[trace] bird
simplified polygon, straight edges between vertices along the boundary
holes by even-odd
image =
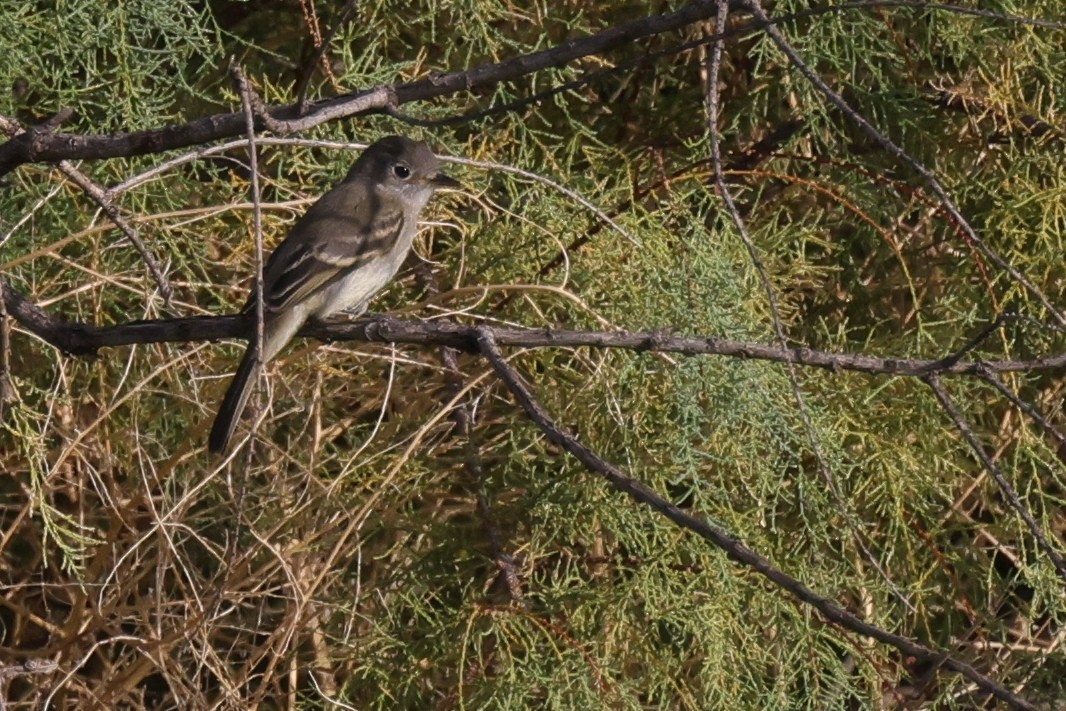
[[[342,311],[357,316],[365,312],[370,300],[392,280],[410,250],[420,214],[438,187],[459,188],[458,182],[440,171],[440,161],[426,143],[394,134],[375,141],[356,160],[343,180],[321,197],[304,214],[267,259],[262,275],[262,343],[253,335],[217,411],[208,440],[208,450],[215,455],[225,453],[253,387],[258,364],[266,364],[278,354],[308,320],[320,320]],[[241,313],[246,319],[255,321],[257,292],[254,287]]]

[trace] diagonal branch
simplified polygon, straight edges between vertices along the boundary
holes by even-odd
[[[978,377],[993,386],[997,391],[1038,425],[1040,429],[1055,441],[1058,451],[1066,453],[1066,433],[1057,427],[1034,405],[1024,400],[1003,382],[994,373],[983,373],[979,372]]]
[[[172,307],[173,288],[164,274],[163,270],[154,256],[141,239],[136,230],[122,215],[112,200],[111,195],[68,161],[64,160],[58,163],[58,169],[82,189],[104,212],[120,231],[124,234],[140,255],[152,276],[168,308]]]
[[[158,262],[142,241],[134,228],[120,213],[113,200],[114,194],[103,189],[67,160],[63,160],[58,163],[59,170],[84,191],[104,212],[121,232],[123,232],[140,255],[154,279],[168,309],[172,307],[173,289]],[[73,111],[68,108],[60,111],[43,123],[28,130],[13,119],[0,116],[0,131],[12,137],[22,136],[34,131],[38,136],[51,134],[65,121],[69,119]]]
[[[643,18],[562,43],[552,48],[515,57],[460,72],[440,73],[412,82],[381,86],[315,102],[269,107],[257,116],[256,130],[267,128],[280,132],[302,131],[329,121],[365,114],[394,112],[398,106],[510,81],[548,68],[562,66],[582,57],[607,52],[638,39],[676,30],[717,15],[718,0],[697,0],[675,11]],[[0,178],[26,162],[54,162],[65,159],[98,159],[158,153],[243,135],[245,131],[242,111],[199,118],[184,124],[127,133],[88,135],[61,133],[32,129],[0,145]],[[1060,29],[1063,23],[946,4],[930,5],[927,0],[855,0],[835,5],[809,8],[775,19],[751,23],[751,30],[783,21],[828,13],[879,7],[910,7],[947,12],[1005,22]],[[731,11],[748,11],[747,0],[729,0]],[[690,46],[699,46],[713,40],[703,38]],[[688,42],[670,51],[684,51]]]
[[[939,199],[944,209],[963,232],[969,242],[1041,303],[1059,325],[1061,330],[1066,329],[1066,315],[1034,284],[1005,258],[995,251],[979,236],[934,172],[883,133],[852,107],[841,94],[833,90],[823,78],[809,66],[772,21],[759,0],[743,0],[742,7],[750,12],[765,25],[765,33],[797,70],[833,105],[884,151],[907,165],[921,177]]]
[[[1040,548],[1053,564],[1061,579],[1066,583],[1066,559],[1051,543],[1020,497],[1018,493],[989,455],[979,441],[973,431],[935,375],[923,379],[932,390],[941,407],[953,422],[956,428],[985,468],[990,473],[1008,504],[1013,508],[1026,525]]]
[[[676,524],[708,541],[721,550],[731,559],[755,571],[802,602],[816,609],[826,621],[895,648],[904,654],[960,674],[984,691],[1016,708],[1035,710],[1035,706],[979,672],[967,663],[866,622],[776,567],[768,560],[719,528],[682,510],[664,499],[640,481],[629,476],[602,458],[570,434],[559,427],[533,395],[524,379],[504,358],[491,329],[480,326],[477,331],[479,348],[529,417],[544,433],[548,440],[567,451],[593,472],[603,477],[612,487],[661,514]]]

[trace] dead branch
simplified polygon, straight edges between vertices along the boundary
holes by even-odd
[[[715,15],[719,0],[697,0],[676,11],[642,18],[580,38],[566,41],[552,48],[457,72],[439,73],[411,82],[377,87],[310,103],[302,113],[300,103],[266,107],[257,117],[255,129],[282,132],[304,131],[326,122],[359,115],[378,113],[409,103],[472,90],[516,79],[548,68],[562,66],[582,57],[606,52],[642,38],[678,29]],[[140,131],[108,134],[74,134],[30,129],[0,145],[0,177],[26,163],[48,163],[66,159],[94,159],[135,156],[166,151],[243,135],[246,131],[243,111],[201,117],[184,124]]]
[[[814,367],[834,372],[847,371],[902,377],[926,377],[930,375],[981,375],[992,373],[1052,371],[1066,369],[1066,352],[1027,360],[1001,360],[961,359],[954,353],[940,359],[906,359],[820,351],[802,347],[784,347],[705,336],[675,335],[663,330],[607,332],[542,328],[492,327],[444,321],[412,321],[380,316],[345,322],[306,324],[298,334],[324,341],[388,342],[452,347],[469,352],[476,352],[479,329],[487,329],[500,345],[533,348],[555,347],[560,348],[589,347],[627,349],[635,352],[713,355]],[[228,338],[248,339],[254,331],[254,322],[241,315],[205,316],[133,321],[123,324],[100,326],[66,320],[44,311],[0,278],[0,288],[7,313],[25,329],[65,353],[73,355],[92,355],[101,348],[139,344],[211,341]]]

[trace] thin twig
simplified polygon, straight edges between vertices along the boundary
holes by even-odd
[[[999,313],[995,319],[984,327],[973,337],[959,349],[940,360],[941,365],[952,365],[962,360],[962,358],[971,353],[987,340],[992,334],[1002,326],[1005,321],[1015,317],[1013,314],[1005,313]]]
[[[0,711],[7,711],[7,687],[9,680],[21,676],[49,674],[55,671],[59,667],[58,659],[41,659],[31,658],[18,663],[0,666]]]
[[[121,215],[113,203],[112,194],[102,189],[68,161],[62,160],[57,164],[60,170],[96,202],[112,221],[127,237],[139,253],[153,277],[168,309],[170,309],[173,290],[154,257],[140,239],[136,231]],[[0,131],[12,137],[31,133],[36,136],[51,134],[72,115],[73,111],[65,107],[41,125],[28,130],[17,121],[6,117],[0,117]],[[22,222],[20,219],[0,242],[2,245]],[[42,204],[46,198],[42,198],[32,209],[30,214]],[[58,184],[49,195],[54,194],[59,188]]]
[[[463,466],[467,476],[467,485],[474,495],[476,506],[498,573],[497,580],[502,579],[512,602],[524,607],[524,595],[513,557],[505,548],[503,536],[487,491],[485,467],[481,452],[481,441],[477,434],[475,408],[477,396],[467,383],[458,361],[459,350],[450,346],[443,346],[440,350],[440,356],[445,369],[445,403],[455,403],[451,409],[451,417],[462,439],[465,456]],[[423,262],[422,266],[416,270],[417,283],[431,296],[439,295],[440,289],[435,273],[427,262]]]
[[[173,289],[159,264],[140,238],[137,232],[120,213],[105,191],[68,161],[59,161],[58,169],[94,200],[109,218],[127,238],[137,251],[151,274],[164,300],[166,307],[170,310],[173,294]]]
[[[334,37],[349,19],[349,15],[353,12],[359,0],[348,0],[338,14],[326,36],[319,40],[314,53],[307,63],[307,69],[300,77],[295,88],[297,112],[298,116],[305,116],[308,107],[307,94],[314,71],[314,66],[324,58]],[[329,62],[323,62],[323,70],[329,73]],[[329,74],[332,80],[336,89],[336,78]]]
[[[476,167],[495,172],[501,172],[510,173],[548,186],[579,203],[614,229],[622,236],[637,247],[642,247],[640,241],[626,230],[602,210],[578,193],[554,180],[531,171],[526,170],[510,165],[464,158],[445,157],[444,160],[451,163]]]
[[[10,352],[10,322],[8,316],[4,291],[7,287],[3,280],[0,280],[0,421],[4,420],[5,410],[9,402],[17,401],[18,397],[11,379]]]
[[[1066,583],[1066,560],[1061,553],[1054,548],[1028,509],[1022,502],[1017,492],[982,446],[971,428],[956,406],[936,375],[932,375],[923,379],[932,390],[941,406],[971,449],[996,482],[1007,503],[1011,506],[1025,523],[1039,546],[1051,561],[1062,580]]]
[[[993,373],[979,370],[975,375],[990,384],[1020,410],[1038,424],[1043,431],[1055,441],[1061,450],[1066,451],[1066,434],[1047,419],[1040,410],[1028,402],[1022,399]]]
[[[258,104],[258,98],[240,67],[234,62],[230,68],[231,74],[241,93],[244,113],[250,173],[250,185],[253,203],[253,222],[255,249],[255,282],[254,286],[255,302],[255,339],[249,347],[254,348],[255,360],[252,378],[254,382],[252,387],[256,387],[262,370],[262,346],[264,342],[263,266],[264,258],[260,188],[258,170],[255,124],[255,108]],[[254,442],[256,428],[261,418],[255,415],[252,419],[252,429],[250,435],[250,441]],[[250,446],[247,453],[246,470],[249,465],[254,447]]]
[[[1004,258],[984,242],[931,170],[880,131],[858,112],[837,92],[832,89],[803,59],[787,40],[762,7],[760,0],[743,0],[745,6],[760,20],[766,24],[764,30],[773,43],[824,97],[882,149],[906,164],[919,174],[938,198],[946,211],[963,231],[967,238],[984,255],[1007,273],[1041,303],[1061,327],[1066,328],[1066,316],[1049,299],[1043,292]]]
[[[511,600],[520,606],[525,606],[525,598],[513,556],[505,549],[503,536],[486,489],[484,465],[474,425],[473,398],[471,393],[453,409],[452,417],[465,441],[466,456],[464,464],[475,497],[477,509],[497,568],[504,581]],[[463,377],[458,365],[456,348],[444,347],[440,355],[447,370],[446,375],[449,382],[448,394],[454,399],[462,390]]]

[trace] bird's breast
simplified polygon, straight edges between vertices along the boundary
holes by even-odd
[[[363,306],[391,281],[404,261],[410,249],[416,229],[413,219],[405,227],[392,249],[385,253],[374,257],[350,271],[324,290],[322,301],[313,311],[318,318],[324,318],[341,311]]]

